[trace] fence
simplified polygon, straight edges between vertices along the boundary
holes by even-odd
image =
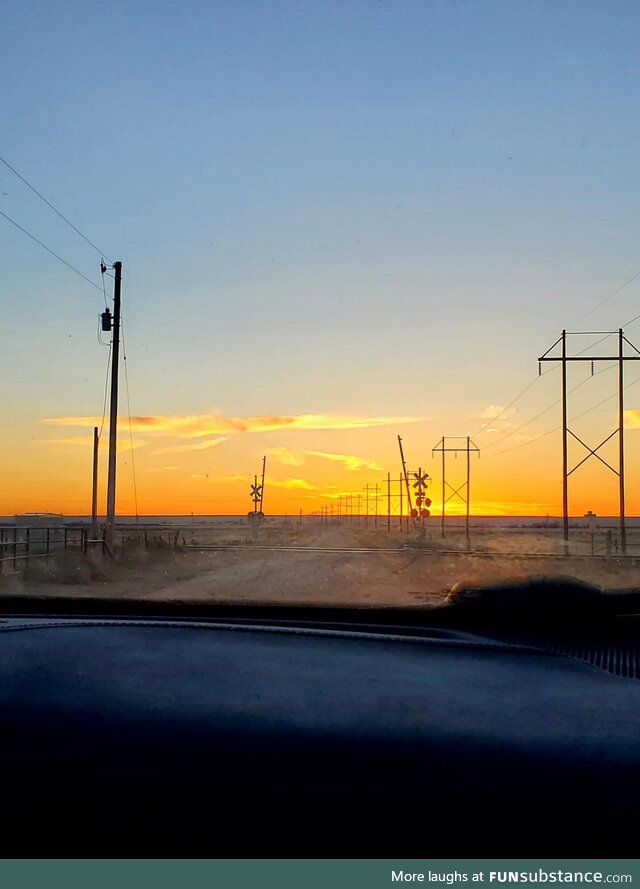
[[[86,553],[90,539],[90,529],[85,527],[63,527],[59,525],[47,527],[38,526],[32,527],[20,525],[8,526],[0,526],[0,575],[24,570],[32,559],[46,559],[67,550]]]

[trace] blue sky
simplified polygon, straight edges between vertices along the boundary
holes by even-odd
[[[197,414],[216,409],[233,416],[291,412],[437,416],[436,438],[452,426],[473,427],[488,404],[503,405],[536,372],[536,359],[559,332],[638,270],[639,5],[632,2],[446,2],[369,0],[354,2],[50,3],[4,2],[0,46],[4,125],[0,153],[126,270],[124,292],[134,412],[146,414]],[[102,297],[0,218],[0,256],[4,312],[0,372],[14,381],[7,398],[14,448],[46,416],[99,413],[105,356],[94,337]],[[3,167],[0,171],[0,208],[99,283],[98,257]],[[615,327],[638,312],[638,282],[588,319],[596,327]]]

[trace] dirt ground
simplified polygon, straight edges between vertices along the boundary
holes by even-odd
[[[574,576],[607,588],[640,587],[640,559],[592,559],[586,556],[544,557],[540,553],[561,552],[561,537],[536,532],[476,535],[471,543],[474,554],[465,553],[466,541],[462,533],[443,540],[433,531],[420,547],[414,533],[336,526],[298,528],[296,524],[266,527],[253,537],[250,528],[241,525],[213,532],[195,530],[180,537],[190,548],[175,552],[151,540],[149,550],[128,539],[121,562],[107,560],[91,563],[72,552],[43,561],[33,560],[26,572],[0,577],[0,595],[104,596],[111,598],[347,604],[439,604],[456,581],[488,582],[534,575]],[[374,549],[374,552],[315,551],[311,549]],[[229,547],[218,550],[204,548],[213,544]]]

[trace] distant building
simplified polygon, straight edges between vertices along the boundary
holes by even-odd
[[[64,518],[62,514],[51,513],[47,512],[26,512],[28,513],[15,514],[14,519],[16,525],[34,527],[64,527]]]
[[[43,512],[19,513],[14,516],[14,524],[19,530],[16,538],[18,543],[26,544],[28,539],[30,551],[35,552],[64,548],[64,517],[60,514]]]

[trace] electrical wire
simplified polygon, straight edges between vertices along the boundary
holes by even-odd
[[[555,427],[527,441],[506,449],[502,451],[488,455],[489,459],[509,452],[533,443],[550,434],[562,428],[561,425]],[[573,421],[578,420],[609,401],[617,397],[618,393],[616,392],[572,418]],[[640,376],[639,378],[627,384],[624,388],[625,391],[640,382]],[[610,369],[616,365],[611,365],[606,369]]]
[[[605,303],[614,297],[626,287],[640,276],[640,270],[634,274],[621,285],[602,299],[591,309],[577,320],[576,324],[581,322],[592,314]]]
[[[97,284],[82,273],[70,263],[64,259],[36,237],[5,213],[0,210],[0,214],[12,224],[49,253],[99,291],[102,292],[102,288]]]
[[[524,442],[501,451],[490,454],[484,459],[490,459],[510,452],[533,443],[547,436],[561,428],[561,426],[559,425],[541,434]]]
[[[69,226],[88,244],[103,257],[108,259],[111,264],[114,264],[108,258],[107,254],[102,251],[67,218],[29,182],[4,158],[0,155],[0,161],[10,170],[33,192]]]
[[[505,435],[495,441],[490,443],[484,447],[484,451],[498,445],[526,426],[545,414],[559,403],[559,398],[543,410]],[[589,376],[584,379],[571,389],[569,390],[568,395],[574,392],[595,376],[606,371],[611,369],[617,365],[611,364]]]
[[[133,483],[136,523],[139,524],[139,515],[136,476],[135,468],[134,449],[130,403],[129,385],[128,376],[126,348],[124,328],[124,321],[121,317],[122,342],[123,346],[123,359],[125,375],[125,383],[127,402],[128,419],[131,451],[131,459]]]
[[[471,435],[477,436],[483,433],[485,429],[501,417],[539,380],[539,376],[535,376],[528,384],[496,415],[486,420],[486,422],[475,432]]]
[[[551,367],[540,374],[536,377],[528,384],[524,388],[513,400],[496,415],[485,422],[477,431],[471,434],[476,436],[484,433],[487,427],[504,415],[505,412],[511,407],[533,386],[536,380],[552,371],[556,367]],[[595,306],[575,322],[576,324],[588,317],[598,308],[621,291],[640,276],[640,271],[638,271],[612,292],[605,297]],[[576,357],[598,345],[614,335],[614,331],[606,334],[597,340],[576,353]],[[640,320],[640,314],[638,314],[624,324],[622,328],[626,328]],[[492,447],[500,441],[496,441],[486,447]],[[549,409],[559,402],[557,401],[547,409]]]
[[[623,325],[623,329],[625,329],[640,320],[640,314],[638,314],[631,319]]]
[[[108,385],[110,377],[110,367],[112,347],[110,342],[108,345],[108,352],[106,365],[105,380],[103,405],[102,418],[98,436],[99,440],[101,438],[105,422],[106,414],[108,390]]]

